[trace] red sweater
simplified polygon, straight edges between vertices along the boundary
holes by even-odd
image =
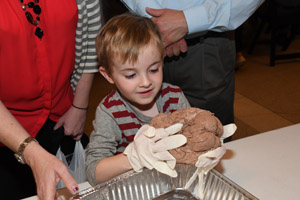
[[[40,28],[44,30],[44,37],[40,40],[34,33],[36,27],[29,23],[19,1],[1,0],[0,5],[0,99],[22,125],[34,138],[48,118],[55,121],[66,112],[71,105],[73,98],[72,90],[69,81],[74,67],[75,47],[75,35],[77,20],[77,5],[75,0],[62,0],[40,1],[39,5],[42,11],[40,15]],[[31,8],[27,8],[34,18],[36,17]],[[29,3],[25,0],[24,3]]]

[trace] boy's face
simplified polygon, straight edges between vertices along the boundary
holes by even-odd
[[[109,82],[115,84],[122,96],[130,102],[136,107],[140,109],[154,103],[156,95],[157,95],[161,88],[163,76],[162,70],[163,64],[162,57],[156,45],[150,44],[141,50],[137,62],[134,64],[130,64],[127,60],[127,62],[123,64],[120,62],[114,62],[112,67],[112,71]]]

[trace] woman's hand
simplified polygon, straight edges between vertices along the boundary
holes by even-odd
[[[62,116],[60,118],[56,124],[54,128],[54,130],[55,130],[62,126],[64,127],[65,135],[70,136],[71,136],[75,139],[73,140],[80,140],[84,132],[85,127],[86,117],[87,111],[85,110],[78,109],[71,106],[67,112]]]
[[[24,158],[26,162],[32,169],[35,180],[37,187],[37,194],[40,199],[47,200],[59,199],[58,194],[56,191],[56,186],[59,180],[62,179],[65,185],[69,192],[73,194],[78,191],[78,186],[76,182],[73,177],[69,173],[67,167],[57,158],[53,155],[44,150],[39,144],[35,142],[31,142],[24,150]]]
[[[77,85],[74,96],[73,103],[74,106],[71,106],[67,112],[62,116],[60,118],[54,128],[54,130],[58,129],[59,127],[63,126],[65,131],[65,135],[71,136],[76,140],[80,140],[84,132],[85,127],[86,117],[89,100],[89,96],[93,81],[94,75],[94,73],[83,73]]]
[[[30,166],[34,176],[37,187],[37,193],[40,199],[51,200],[58,198],[56,191],[56,186],[59,180],[62,179],[65,185],[70,192],[73,193],[78,191],[78,186],[76,182],[73,178],[69,173],[67,167],[57,158],[53,155],[49,153],[36,142],[30,142],[24,150],[23,155],[26,163]],[[25,130],[13,116],[6,108],[0,100],[0,141],[11,149],[15,152],[18,150],[19,146],[23,140],[29,136],[29,135]]]

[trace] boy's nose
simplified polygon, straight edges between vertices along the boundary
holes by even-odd
[[[140,85],[142,87],[149,87],[151,85],[151,81],[148,76],[143,76],[141,80]]]

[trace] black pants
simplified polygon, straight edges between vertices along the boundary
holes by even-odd
[[[0,199],[18,200],[24,198],[31,196],[36,195],[36,186],[34,178],[30,166],[21,164],[15,159],[13,151],[12,151],[6,147],[0,147],[0,156],[1,160],[0,167],[0,179],[1,177],[0,186]],[[74,150],[75,142],[72,137],[64,136],[64,131],[63,127],[53,132],[53,128],[56,123],[48,119],[36,137],[40,144],[42,146],[49,152],[55,155],[60,145],[64,154],[67,155],[71,154]],[[88,138],[85,134],[81,140],[84,147],[88,144]]]

